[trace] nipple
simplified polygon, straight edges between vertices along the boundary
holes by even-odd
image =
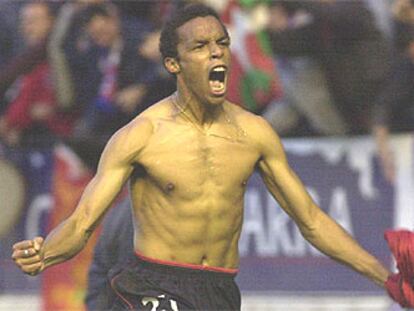
[[[169,182],[166,187],[166,189],[168,192],[172,192],[170,191],[174,190],[175,187],[173,183]]]
[[[246,186],[247,185],[247,181],[245,179],[242,183],[242,186]]]

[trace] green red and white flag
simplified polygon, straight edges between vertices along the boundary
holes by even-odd
[[[230,0],[222,13],[222,18],[229,30],[232,42],[231,48],[232,58],[232,65],[229,78],[228,87],[228,99],[242,106],[246,109],[254,113],[259,114],[266,108],[266,106],[282,97],[282,89],[277,72],[276,65],[272,55],[269,39],[263,29],[259,29],[253,23],[251,13],[256,5],[265,5],[266,1],[248,0]]]

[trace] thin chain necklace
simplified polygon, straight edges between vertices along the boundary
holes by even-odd
[[[204,129],[191,118],[186,111],[188,106],[187,102],[183,108],[178,102],[178,94],[177,92],[172,95],[172,100],[171,100],[173,104],[185,118],[187,120],[191,123],[194,128],[195,128],[201,133],[206,136],[216,137],[232,141],[233,142],[240,142],[242,137],[246,137],[247,135],[243,129],[236,122],[232,122],[229,116],[223,108],[223,113],[226,123],[234,127],[236,131],[236,137],[234,137],[212,133]]]
[[[178,96],[177,92],[172,95],[172,102],[177,109],[178,107],[179,112],[184,116],[186,120],[190,122],[193,126],[194,127],[204,135],[208,135],[208,132],[207,132],[198,124],[189,116],[186,112],[188,105],[187,103],[186,103],[183,108],[178,102]]]

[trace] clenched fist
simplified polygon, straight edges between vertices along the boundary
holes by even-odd
[[[12,258],[18,267],[25,273],[31,275],[36,275],[41,272],[44,268],[44,264],[43,259],[40,253],[41,248],[44,241],[42,237],[37,237],[32,240],[25,240],[17,243],[13,245],[13,249]]]

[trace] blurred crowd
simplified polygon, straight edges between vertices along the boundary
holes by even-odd
[[[412,131],[414,126],[414,1],[410,0],[284,0],[198,0],[214,7],[222,16],[229,29],[232,41],[233,66],[229,83],[229,98],[253,112],[264,116],[282,137],[304,136],[361,135],[373,135],[377,144],[382,165],[388,179],[393,180],[392,155],[389,144],[389,132]],[[163,23],[173,11],[191,1],[175,0],[131,1],[76,0],[24,1],[2,0],[0,4],[0,141],[8,148],[40,147],[63,142],[75,150],[88,166],[94,167],[104,144],[115,131],[149,106],[175,91],[175,80],[164,70],[158,49],[158,36]]]
[[[163,69],[158,50],[158,39],[162,18],[170,9],[168,2],[155,3],[151,2],[64,1],[2,1],[0,5],[1,40],[0,67],[0,135],[3,143],[12,148],[43,147],[61,141],[72,147],[88,165],[96,165],[96,160],[107,140],[114,132],[155,101],[174,92],[174,82]]]

